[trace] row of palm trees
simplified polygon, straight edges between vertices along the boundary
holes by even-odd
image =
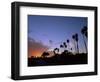
[[[85,26],[81,29],[81,33],[83,37],[83,41],[85,46],[86,54],[88,50],[87,49],[87,36],[88,38],[87,30],[87,26]],[[78,33],[74,33],[76,34],[72,35],[72,38],[74,42],[74,47],[76,54],[79,54],[79,48],[78,44],[79,38]],[[64,41],[60,46],[61,49],[62,47],[65,51],[68,47],[71,49],[68,49],[72,51],[74,49],[69,47],[71,46],[69,45],[70,41],[68,38],[65,43]],[[59,48],[55,48],[54,50],[54,54],[59,53]]]

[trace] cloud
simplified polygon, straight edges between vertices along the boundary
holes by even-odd
[[[49,48],[50,47],[43,44],[43,43],[39,41],[38,43],[35,39],[29,37],[28,40],[28,57],[33,56],[41,56],[43,52],[48,50]]]

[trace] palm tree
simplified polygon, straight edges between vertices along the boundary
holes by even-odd
[[[77,33],[72,36],[72,37],[74,41],[75,49],[77,52],[78,54],[79,52],[78,41],[78,34]]]
[[[75,35],[72,35],[72,40],[73,38],[74,44],[75,51],[76,53],[76,48],[75,39]]]
[[[73,50],[71,47],[70,50]]]
[[[63,52],[62,49],[65,47],[61,44],[60,46],[61,50],[61,52]]]
[[[60,45],[60,48],[63,48],[63,45]]]
[[[68,50],[70,47],[69,42],[70,42],[68,38],[67,40],[68,46]]]
[[[87,26],[84,26],[81,31],[82,34],[87,38],[88,37],[87,32]]]
[[[66,42],[63,42],[64,50],[67,48]]]
[[[87,33],[87,26],[84,26],[81,31],[83,38],[84,43],[86,51],[87,54],[87,47],[85,39],[86,36],[86,40],[88,36]]]
[[[59,53],[59,48],[55,48],[53,51],[55,55]]]
[[[76,32],[75,37],[75,38],[77,45],[77,53],[79,53],[78,41],[78,34]]]
[[[67,43],[69,43],[69,39],[67,39]]]
[[[86,38],[88,37],[87,32],[87,26],[84,26],[84,32],[85,30],[84,34]]]

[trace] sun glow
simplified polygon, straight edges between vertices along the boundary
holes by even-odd
[[[43,52],[39,51],[32,51],[32,56],[39,57],[41,56]]]

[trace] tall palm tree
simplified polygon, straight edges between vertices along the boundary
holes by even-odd
[[[78,34],[77,33],[72,36],[72,37],[74,41],[75,49],[78,54],[79,52],[78,41]]]
[[[74,42],[74,47],[76,53],[76,48],[75,39],[75,35],[72,35],[72,38]]]
[[[69,47],[70,49],[69,41],[70,43],[69,39],[67,39],[68,47],[68,48],[70,51]]]
[[[86,36],[86,40],[88,36],[87,33],[87,26],[84,26],[81,31],[83,38],[84,43],[86,52],[87,54],[87,47],[85,39]]]
[[[63,51],[64,45],[63,47],[62,43],[60,46],[61,50],[62,53]]]
[[[75,37],[75,38],[77,45],[77,53],[79,53],[78,41],[78,34],[76,32]]]
[[[84,26],[84,34],[86,38],[88,37],[87,30],[87,26]]]

